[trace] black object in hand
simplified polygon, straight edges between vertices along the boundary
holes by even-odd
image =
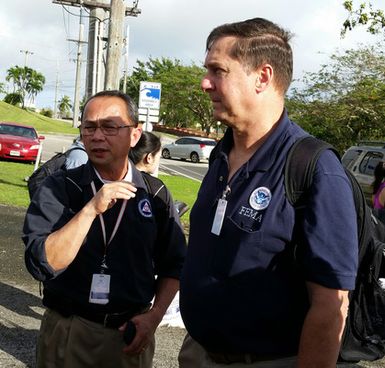
[[[134,338],[136,334],[136,327],[134,323],[131,320],[127,322],[126,327],[124,331],[123,337],[124,341],[127,345],[130,345]]]

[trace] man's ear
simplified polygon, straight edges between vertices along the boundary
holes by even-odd
[[[257,93],[264,91],[272,82],[274,73],[273,74],[273,69],[271,65],[269,64],[263,64],[258,70],[256,74],[256,78],[255,87]]]
[[[142,132],[142,128],[138,126],[133,128],[132,129],[130,137],[130,148],[135,147],[135,146],[138,142],[141,136]]]

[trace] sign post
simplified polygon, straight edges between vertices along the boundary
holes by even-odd
[[[147,82],[144,81],[140,82],[139,103],[139,121],[145,122],[143,126],[143,131],[152,131],[152,126],[151,122],[157,123],[159,118],[159,113],[161,94],[161,83],[153,82]]]

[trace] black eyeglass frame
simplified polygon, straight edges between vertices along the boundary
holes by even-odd
[[[102,133],[106,136],[114,136],[118,135],[120,129],[127,128],[136,127],[136,125],[131,124],[133,125],[126,125],[108,126],[104,125],[96,126],[89,126],[83,127],[85,126],[80,126],[80,131],[83,137],[84,136],[93,136],[98,128],[100,129]]]

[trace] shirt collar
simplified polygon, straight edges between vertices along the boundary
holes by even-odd
[[[145,189],[146,189],[146,185],[143,178],[141,173],[134,165],[130,159],[129,161],[129,169],[125,178],[123,179],[133,183],[135,187],[139,187]],[[96,180],[102,183],[107,181],[101,180],[98,176],[94,167],[89,160],[84,166],[83,174],[80,180],[80,184],[85,186],[86,185],[90,185],[91,182]]]
[[[256,171],[268,171],[275,161],[280,152],[282,146],[282,142],[286,139],[289,128],[292,123],[288,117],[286,109],[285,108],[276,126],[270,134],[266,141],[259,148],[245,165],[245,169],[247,172]],[[228,155],[234,143],[233,138],[233,132],[232,128],[228,128],[225,133],[221,149],[219,155],[227,160]]]

